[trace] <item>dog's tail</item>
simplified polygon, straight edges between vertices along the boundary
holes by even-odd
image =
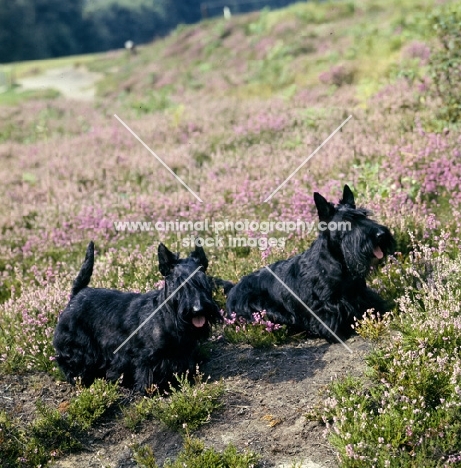
[[[72,298],[74,296],[83,289],[88,286],[93,272],[94,260],[94,244],[92,240],[87,247],[85,259],[83,263],[79,273],[73,283],[71,294]]]
[[[222,287],[224,291],[225,296],[227,297],[227,296],[230,291],[235,285],[235,284],[229,281],[221,279],[221,278],[209,276],[208,278],[209,278],[211,285],[213,289],[217,289],[220,287]]]

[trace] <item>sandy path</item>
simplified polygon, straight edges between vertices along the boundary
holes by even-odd
[[[85,100],[89,101],[95,98],[95,84],[103,75],[99,73],[91,72],[82,66],[77,67],[67,66],[48,70],[43,74],[35,76],[18,79],[16,83],[21,86],[23,90],[42,89],[54,89],[58,91],[64,96],[71,99]]]

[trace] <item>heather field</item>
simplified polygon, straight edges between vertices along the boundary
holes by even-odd
[[[44,68],[73,65],[99,74],[95,100],[73,100],[50,89],[22,92],[16,86],[7,87],[0,96],[0,451],[1,467],[318,467],[461,467],[461,257],[459,253],[461,201],[461,86],[461,10],[456,2],[355,0],[348,1],[299,3],[282,10],[260,12],[181,27],[166,38],[140,48],[136,56],[121,51],[45,63]],[[185,381],[168,395],[142,398],[114,384],[98,381],[89,389],[68,386],[54,363],[52,337],[59,313],[64,309],[89,240],[96,242],[97,255],[91,286],[143,292],[162,286],[157,259],[158,241],[186,256],[195,237],[205,239],[211,274],[232,281],[269,263],[304,251],[317,234],[301,227],[316,220],[313,191],[337,203],[347,182],[359,204],[372,210],[377,221],[390,227],[397,241],[397,252],[368,280],[384,297],[395,300],[395,309],[382,318],[371,313],[354,326],[357,333],[347,341],[352,353],[337,344],[290,334],[261,317],[255,325],[240,326],[231,320],[217,327],[203,349],[203,361],[195,387]],[[18,64],[20,77],[41,73],[40,63]],[[306,158],[340,125],[341,129],[307,162]],[[305,161],[280,191],[273,192]],[[187,231],[176,227],[189,221]],[[156,153],[155,157],[132,133]],[[215,298],[224,307],[220,293]]]

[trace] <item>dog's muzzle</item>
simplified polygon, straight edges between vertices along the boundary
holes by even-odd
[[[373,252],[374,257],[379,260],[383,259],[383,258],[387,252],[387,239],[386,232],[382,230],[380,230],[376,235],[377,245],[374,247]]]

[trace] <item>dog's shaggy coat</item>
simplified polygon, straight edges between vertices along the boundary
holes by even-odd
[[[61,315],[56,328],[53,343],[56,350],[56,360],[69,382],[74,383],[76,378],[81,378],[82,384],[89,386],[97,377],[115,381],[123,375],[122,384],[142,392],[153,384],[163,389],[174,380],[174,373],[182,374],[188,370],[193,375],[197,362],[197,346],[200,340],[209,336],[211,324],[220,319],[218,307],[213,301],[210,282],[205,273],[208,263],[203,249],[198,247],[186,259],[180,259],[162,244],[158,247],[159,269],[165,279],[165,287],[143,294],[104,289],[87,288],[92,274],[94,261],[94,245],[91,241],[87,249],[86,256],[80,272],[74,282],[69,303]],[[160,308],[119,351],[113,352],[160,306]]]

